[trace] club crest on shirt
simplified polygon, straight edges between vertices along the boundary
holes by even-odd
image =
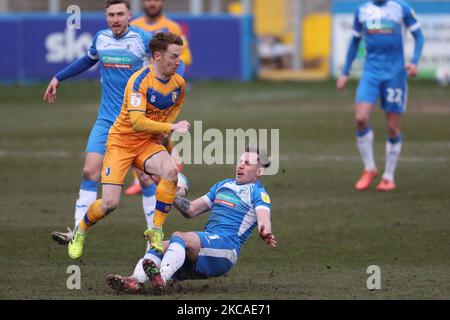
[[[172,92],[172,102],[175,103],[177,101],[178,97],[178,93],[179,92],[176,91]]]
[[[246,189],[242,189],[240,190],[239,191],[239,196],[243,198],[247,196],[248,192]]]

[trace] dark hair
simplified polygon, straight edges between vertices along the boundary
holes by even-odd
[[[159,32],[153,36],[149,43],[150,49],[152,56],[153,56],[155,52],[165,52],[170,44],[175,44],[181,46],[183,45],[183,40],[178,36],[172,33],[168,32]]]
[[[119,4],[123,4],[128,8],[126,9],[131,10],[131,0],[105,0],[105,7],[108,8],[112,5]]]
[[[245,152],[256,153],[258,156],[258,164],[263,167],[266,168],[270,167],[271,162],[270,161],[265,150],[257,148],[258,147],[247,147],[245,150]]]

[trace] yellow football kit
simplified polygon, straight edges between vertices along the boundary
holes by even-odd
[[[153,67],[149,66],[137,71],[129,80],[125,92],[122,109],[116,121],[110,129],[102,173],[102,184],[123,184],[127,172],[132,165],[145,172],[144,162],[154,154],[166,150],[162,143],[162,134],[171,134],[171,125],[179,114],[183,100],[185,83],[182,77],[176,74],[167,82],[158,79],[153,72]]]
[[[157,153],[166,150],[162,143],[165,134],[170,134],[172,130],[172,124],[180,112],[184,97],[185,85],[184,79],[177,73],[166,82],[156,77],[152,65],[141,69],[132,75],[126,86],[121,112],[109,132],[102,172],[101,184],[109,184],[122,185],[127,172],[132,165],[145,172],[145,161]],[[166,219],[176,195],[176,182],[165,179],[160,179],[156,191],[156,205],[154,219],[154,226],[161,228]],[[98,199],[90,206],[86,215],[80,223],[80,229],[84,232],[106,215],[101,206],[102,200]]]

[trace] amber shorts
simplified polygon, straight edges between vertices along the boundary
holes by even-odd
[[[136,144],[124,145],[124,143],[120,143],[114,139],[108,139],[106,146],[106,152],[103,164],[101,179],[102,184],[112,184],[123,185],[127,173],[130,167],[134,166],[144,172],[144,162],[157,153],[168,150],[161,144],[152,140],[146,140]]]

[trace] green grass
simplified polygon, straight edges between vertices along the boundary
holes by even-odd
[[[0,298],[55,299],[332,299],[366,298],[370,299],[449,298],[450,294],[450,226],[449,211],[450,127],[448,123],[450,112],[450,91],[428,82],[412,82],[408,109],[403,122],[404,144],[397,174],[398,191],[381,195],[373,190],[358,194],[351,189],[362,168],[354,142],[353,103],[354,82],[345,93],[336,93],[332,83],[194,83],[187,94],[185,107],[180,118],[203,121],[203,128],[280,128],[281,173],[262,179],[272,199],[273,229],[280,243],[279,250],[270,250],[255,234],[244,246],[237,266],[224,278],[180,283],[179,291],[160,297],[118,295],[107,287],[104,277],[110,273],[131,274],[137,260],[144,252],[145,244],[141,235],[145,228],[140,197],[124,197],[118,210],[94,227],[89,235],[84,257],[78,263],[82,273],[82,289],[71,291],[66,288],[66,268],[73,263],[68,257],[65,247],[58,246],[51,240],[50,233],[72,225],[74,203],[79,186],[85,143],[96,114],[100,94],[98,83],[69,83],[62,84],[58,102],[52,106],[41,102],[44,85],[0,88],[0,176],[1,182],[0,205]],[[191,183],[190,199],[204,194],[214,182],[233,175],[233,166],[186,165],[185,172]],[[202,229],[206,216],[187,221],[174,211],[166,223],[166,232]],[[379,167],[383,168],[385,131],[382,111],[376,110],[372,118],[376,139],[375,149]],[[370,291],[366,288],[367,267],[373,264],[380,266],[382,275],[382,290]]]

